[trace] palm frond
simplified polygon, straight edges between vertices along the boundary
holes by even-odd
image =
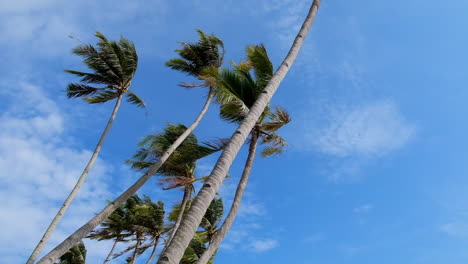
[[[74,98],[86,96],[94,94],[100,90],[101,89],[97,88],[87,85],[76,83],[72,83],[68,85],[66,91],[68,99],[69,98]]]
[[[131,103],[136,105],[138,107],[145,108],[146,106],[146,105],[142,99],[137,95],[133,92],[130,91],[126,93],[127,99],[127,101]]]
[[[256,79],[257,94],[261,92],[266,86],[269,81],[273,75],[274,71],[273,66],[269,58],[266,50],[263,45],[249,45],[246,50],[248,63],[252,66]]]
[[[65,72],[81,77],[80,81],[86,83],[105,84],[109,85],[113,85],[113,81],[109,79],[106,78],[106,77],[99,74],[88,73],[72,70],[70,70],[66,69]]]
[[[262,150],[261,155],[263,157],[268,157],[274,155],[276,155],[282,153],[283,149],[283,147],[267,147]]]
[[[110,90],[106,90],[101,92],[96,96],[88,97],[87,98],[83,98],[84,100],[91,104],[99,103],[103,103],[116,98],[119,96],[119,92],[118,91]]]

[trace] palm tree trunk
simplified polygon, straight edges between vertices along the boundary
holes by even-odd
[[[222,226],[215,234],[210,242],[208,247],[203,253],[196,263],[197,264],[206,264],[211,258],[216,251],[229,230],[234,222],[241,203],[242,197],[248,181],[253,164],[256,152],[258,139],[258,133],[253,133],[251,141],[249,147],[249,151],[245,166],[240,180],[236,189],[235,196],[233,201],[229,212]]]
[[[33,264],[36,260],[38,256],[54,231],[56,227],[62,218],[64,214],[82,186],[84,182],[87,177],[90,170],[93,166],[96,160],[104,142],[110,130],[115,119],[123,97],[123,94],[120,94],[117,99],[114,108],[105,128],[101,136],[89,161],[74,187],[60,208],[56,215],[53,219],[46,231],[29,258],[26,264]]]
[[[116,246],[119,241],[116,239],[109,253],[103,263],[104,264],[105,264],[110,261],[110,259],[114,251]]]
[[[198,125],[206,113],[213,98],[215,93],[214,89],[210,89],[210,92],[201,111],[194,121],[167,150],[161,157],[159,161],[150,167],[147,172],[115,200],[104,208],[102,211],[68,237],[61,243],[41,259],[37,264],[52,264],[62,255],[70,249],[73,245],[77,243],[103,221],[109,217],[111,213],[129,198],[151,178],[159,169],[176,149]]]
[[[319,8],[320,0],[314,0],[307,16],[299,32],[294,41],[288,54],[265,88],[252,107],[247,115],[233,135],[230,141],[222,153],[213,170],[192,203],[190,209],[186,215],[174,237],[172,243],[160,257],[157,264],[178,264],[191,240],[205,213],[210,204],[220,187],[224,179],[226,174],[239,150],[267,105],[291,66],[295,60]]]
[[[156,253],[156,251],[158,243],[159,237],[157,237],[154,243],[154,246],[151,254],[149,258],[146,263],[146,264],[150,264],[152,260],[153,260]]]
[[[138,251],[141,241],[140,237],[141,236],[137,235],[137,241],[134,251],[131,262],[129,263],[131,264],[135,264],[136,262],[137,257],[138,255]]]
[[[184,213],[186,209],[187,204],[191,197],[191,188],[192,188],[191,184],[185,187],[183,199],[180,207],[180,211],[178,215],[172,231],[170,236],[167,241],[166,244],[165,248],[167,248],[171,242],[176,232],[179,227],[183,217]]]

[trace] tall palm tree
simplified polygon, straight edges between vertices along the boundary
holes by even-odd
[[[173,189],[179,187],[183,188],[184,194],[177,217],[170,235],[165,245],[170,244],[174,233],[175,233],[182,219],[183,213],[187,209],[189,200],[191,199],[191,194],[194,189],[193,183],[204,178],[197,179],[195,175],[196,165],[197,160],[207,156],[223,149],[225,143],[222,139],[212,142],[206,142],[199,144],[198,140],[194,134],[190,134],[185,140],[159,170],[158,174],[165,177],[159,182],[170,185],[163,189],[166,190]],[[135,169],[140,170],[146,170],[151,166],[156,163],[165,152],[168,147],[187,129],[184,125],[178,124],[179,125],[168,124],[163,133],[159,134],[146,136],[140,143],[140,148],[131,160],[126,161]]]
[[[160,257],[157,264],[178,264],[184,253],[186,247],[188,246],[210,203],[219,189],[229,168],[243,143],[247,138],[277,89],[292,65],[314,20],[320,4],[320,0],[313,0],[312,4],[305,20],[294,41],[288,54],[263,91],[257,99],[246,116],[232,136],[230,141],[222,153],[209,177],[195,198],[191,206],[173,239],[173,242]]]
[[[38,263],[43,263],[52,264],[57,258],[91,231],[101,222],[105,220],[109,215],[148,181],[159,169],[166,161],[169,157],[185,139],[198,125],[206,113],[208,109],[215,92],[210,89],[207,99],[200,112],[193,122],[167,150],[161,157],[158,162],[151,166],[145,174],[116,199],[88,222],[76,231],[41,259]],[[215,67],[216,68],[221,67],[224,54],[223,43],[220,39],[213,35],[206,35],[201,30],[197,30],[201,39],[195,44],[182,43],[183,48],[177,51],[181,57],[179,61],[168,62],[168,66],[174,69],[182,71],[190,75],[197,77],[202,73],[204,69]],[[180,66],[174,67],[178,62],[186,61],[182,65],[186,66],[185,68]],[[205,55],[211,59],[202,59]]]
[[[74,246],[67,252],[59,258],[59,260],[57,264],[85,264],[86,262],[86,249],[84,244],[81,240],[81,242]]]
[[[223,69],[220,73],[213,72],[209,78],[213,80],[219,86],[219,90],[225,95],[218,97],[221,103],[220,114],[222,118],[228,121],[238,123],[243,120],[258,97],[262,92],[266,85],[273,75],[273,66],[263,45],[256,46],[248,46],[246,51],[247,55],[247,61],[238,65],[234,64],[234,70]],[[281,127],[290,122],[289,114],[283,109],[278,107],[272,112],[268,104],[250,133],[250,139],[249,150],[245,165],[229,212],[220,230],[210,239],[211,243],[196,264],[206,264],[211,258],[218,248],[220,244],[232,225],[239,210],[243,194],[246,188],[255,157],[258,142],[268,145],[263,150],[261,154],[265,157],[280,153],[286,144],[285,140],[275,133],[281,128]],[[253,72],[254,76],[250,73]]]
[[[89,172],[94,164],[116,116],[123,97],[127,96],[127,101],[140,107],[145,107],[144,103],[135,93],[130,90],[131,83],[137,68],[138,58],[134,44],[121,36],[120,42],[110,41],[98,31],[95,35],[99,40],[96,48],[91,45],[80,45],[73,49],[73,53],[84,58],[84,63],[92,72],[83,72],[72,70],[64,70],[67,72],[77,76],[81,77],[80,82],[69,84],[66,91],[68,98],[82,98],[90,104],[101,103],[116,99],[115,105],[111,115],[90,159],[74,187],[62,205],[29,258],[26,264],[33,264],[61,219],[83,184]]]

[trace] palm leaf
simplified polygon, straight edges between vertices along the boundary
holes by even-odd
[[[126,93],[127,99],[127,101],[133,104],[137,105],[137,107],[140,107],[145,108],[146,106],[146,105],[142,99],[137,95],[134,93],[130,91]]]
[[[119,92],[118,91],[110,90],[100,92],[97,96],[95,96],[84,98],[83,98],[84,100],[91,104],[99,103],[103,103],[116,98],[119,96]]]
[[[76,83],[72,83],[68,85],[66,91],[68,99],[69,98],[74,98],[86,96],[94,94],[100,90],[101,89],[97,88],[87,85]]]

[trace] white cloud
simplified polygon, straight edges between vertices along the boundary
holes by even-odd
[[[325,126],[320,129],[316,133],[312,132],[307,135],[309,141],[317,150],[330,155],[341,157],[346,157],[355,155],[369,157],[380,156],[388,152],[399,148],[406,144],[416,129],[405,120],[398,110],[396,105],[390,101],[381,101],[349,109],[333,109],[327,121]]]
[[[370,204],[364,204],[355,208],[354,209],[353,211],[356,213],[360,214],[365,213],[367,213],[374,209],[374,205]]]
[[[447,223],[441,226],[440,230],[448,235],[458,237],[468,237],[468,222],[463,222],[457,221],[459,222],[453,222]]]
[[[96,1],[68,1],[46,0],[33,1],[29,0],[21,0],[17,2],[7,1],[0,2],[0,31],[3,37],[0,41],[0,45],[9,48],[15,55],[29,53],[34,54],[34,58],[40,58],[68,54],[71,48],[75,43],[70,41],[67,36],[71,35],[88,39],[91,34],[98,30],[106,34],[110,31],[114,32],[118,27],[118,34],[135,32],[134,28],[135,22],[142,22],[148,28],[155,28],[163,21],[162,17],[166,10],[166,6],[163,1],[120,1],[116,3],[110,0]],[[28,58],[27,55],[21,58]]]
[[[271,239],[255,239],[249,243],[250,249],[255,252],[262,252],[270,250],[279,246],[279,242],[277,240]]]
[[[2,237],[0,241],[0,253],[5,263],[22,263],[38,241],[63,200],[72,188],[91,154],[91,150],[73,147],[67,142],[73,142],[66,134],[68,119],[54,102],[44,95],[44,91],[39,87],[30,83],[18,82],[14,93],[7,94],[11,85],[3,82],[0,86],[3,97],[8,99],[9,105],[0,116],[0,198],[4,203],[0,210],[0,224],[3,228]],[[105,180],[112,168],[102,160],[98,160],[87,181],[78,196],[69,209],[45,250],[49,249],[86,221],[102,208],[106,199],[110,198],[110,187]],[[88,248],[90,259],[104,257],[107,245],[105,243],[97,247]],[[13,241],[21,241],[21,243],[10,243]]]

